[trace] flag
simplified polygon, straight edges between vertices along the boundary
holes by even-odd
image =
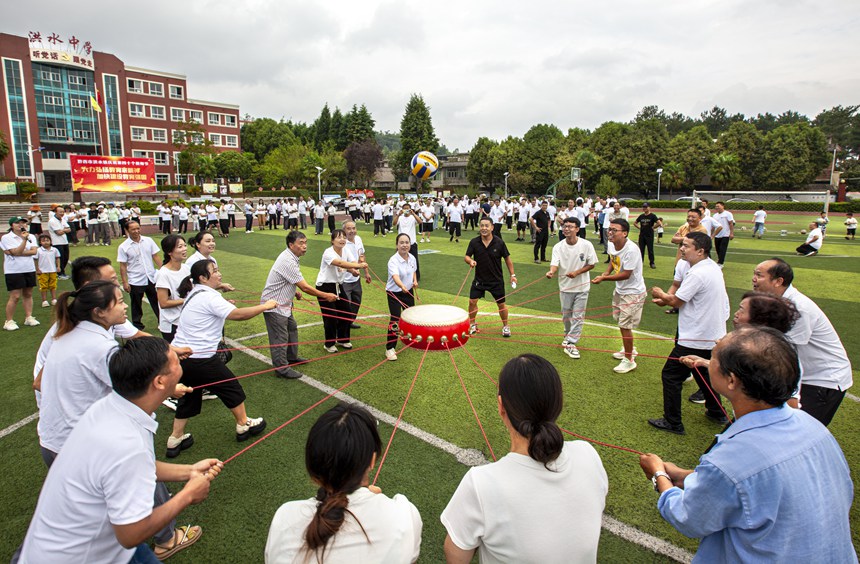
[[[93,96],[90,97],[91,105],[92,109],[95,111],[100,113],[102,111],[101,107],[97,101]]]

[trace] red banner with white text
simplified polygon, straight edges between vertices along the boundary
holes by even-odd
[[[156,188],[154,159],[147,158],[115,157],[85,155],[70,155],[73,190],[85,192],[107,192],[111,193],[132,192],[155,192]]]

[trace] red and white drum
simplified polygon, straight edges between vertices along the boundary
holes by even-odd
[[[399,338],[406,344],[418,349],[441,350],[448,348],[455,348],[464,345],[469,338],[469,320],[467,311],[457,307],[448,305],[429,304],[411,307],[402,311],[399,323]]]

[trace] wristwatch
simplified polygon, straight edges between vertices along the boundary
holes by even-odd
[[[659,493],[658,483],[657,479],[661,476],[667,478],[670,482],[672,481],[670,477],[666,472],[662,471],[658,471],[654,473],[651,479],[653,486],[655,491]]]

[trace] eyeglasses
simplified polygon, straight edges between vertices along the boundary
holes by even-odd
[[[608,234],[609,233],[613,233],[620,232],[623,230],[612,228],[607,229]]]

